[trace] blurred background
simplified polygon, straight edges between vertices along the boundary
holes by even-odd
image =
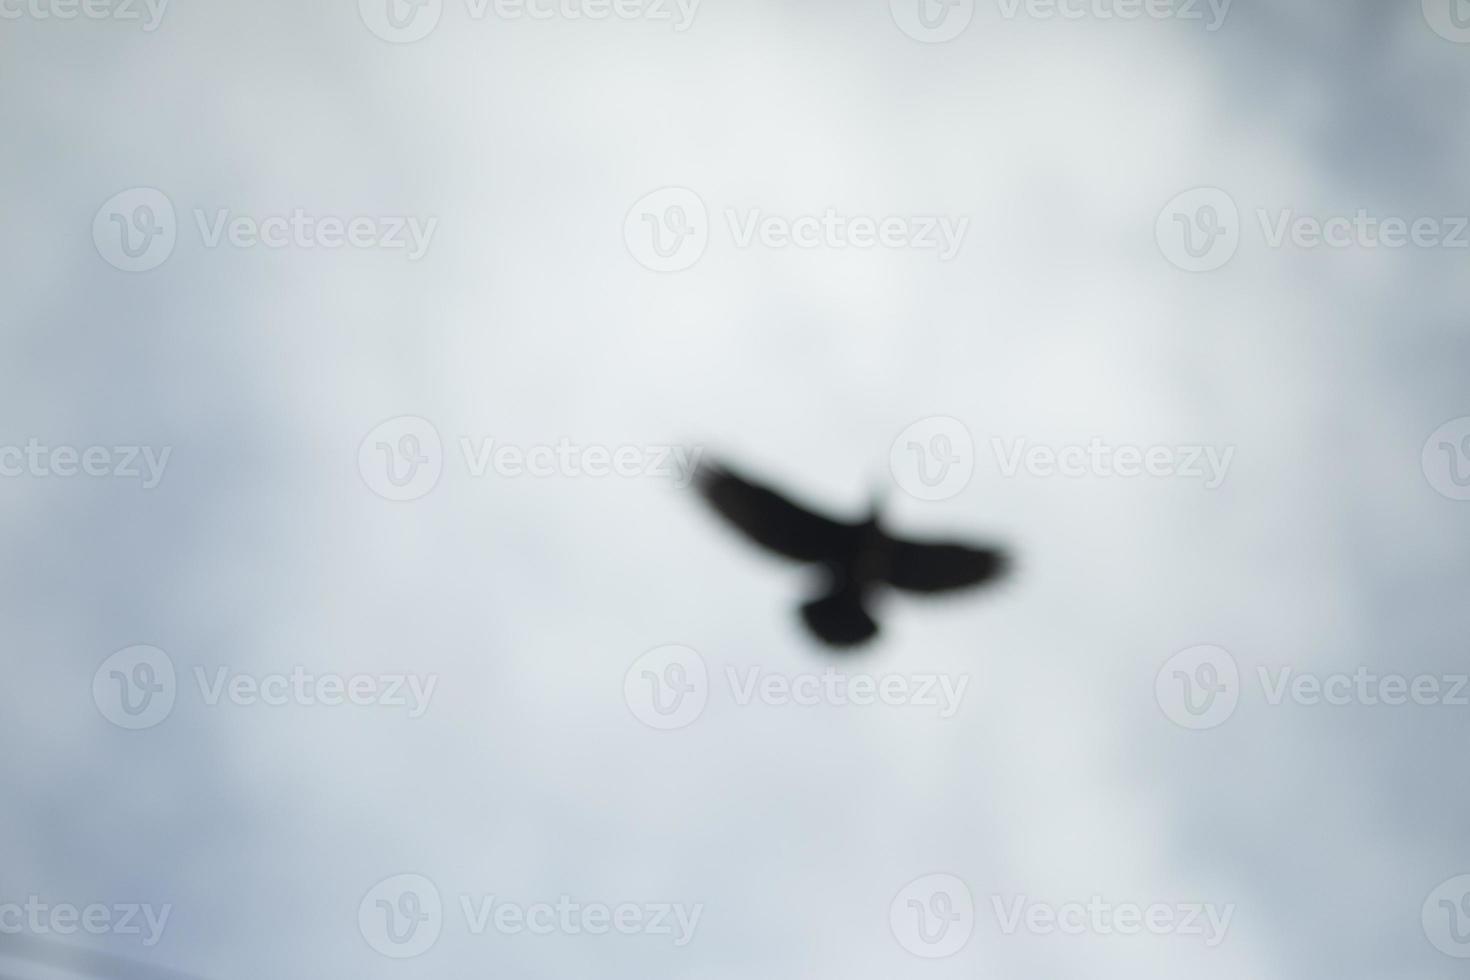
[[[0,234],[0,540],[5,548],[0,743],[0,972],[7,976],[548,977],[1451,978],[1470,954],[1470,800],[1461,763],[1470,706],[1272,699],[1261,675],[1451,677],[1464,670],[1470,530],[1465,245],[1470,6],[1458,0],[1239,0],[1229,5],[1019,0],[490,2],[171,3],[4,0],[0,52],[4,232]],[[735,460],[840,513],[859,514],[876,490],[897,529],[1007,542],[1019,557],[1015,577],[980,597],[887,603],[878,642],[846,660],[814,648],[793,614],[809,573],[770,561],[724,531],[658,459],[671,447]],[[739,702],[729,671],[787,678],[826,672],[968,679],[952,716],[915,704]],[[1005,928],[1017,901],[1232,909],[1225,936]],[[693,935],[474,927],[485,900],[524,907],[567,897],[580,904],[700,907]],[[1222,480],[1006,466],[1016,446],[1082,447],[1228,447]],[[316,677],[434,683],[423,707],[252,698],[250,685],[299,670]],[[705,665],[698,716],[660,729],[636,696],[647,654],[674,643]],[[1405,247],[1273,238],[1280,221],[1355,215],[1439,226]],[[813,244],[783,244],[780,229],[833,211],[847,230]],[[1200,721],[1165,693],[1193,679],[1231,707]],[[938,491],[903,460],[933,451],[962,471]],[[951,255],[916,240],[927,216],[966,230]],[[576,461],[520,472],[513,453],[563,445]],[[101,905],[91,932],[33,909]],[[122,906],[168,913],[159,929],[128,932]],[[858,225],[891,219],[891,243],[855,245]],[[597,477],[586,463],[627,446],[626,468]],[[936,915],[916,941],[903,919]]]

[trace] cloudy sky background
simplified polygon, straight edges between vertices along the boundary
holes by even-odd
[[[1443,674],[1464,670],[1470,505],[1437,494],[1419,465],[1428,435],[1469,411],[1464,251],[1267,248],[1254,211],[1413,216],[1465,214],[1470,49],[1435,34],[1417,3],[1238,0],[1218,32],[1198,22],[1008,19],[988,0],[954,41],[924,45],[900,32],[886,4],[705,0],[684,33],[666,23],[473,20],[456,0],[424,41],[393,46],[369,32],[352,2],[171,5],[156,32],[123,22],[8,20],[0,27],[4,287],[0,444],[172,446],[164,480],[0,479],[8,649],[0,695],[0,901],[170,903],[174,912],[158,946],[110,935],[71,942],[205,977],[744,977],[1451,978],[1461,967],[1426,940],[1419,910],[1433,888],[1470,869],[1462,747],[1470,709],[1266,705],[1256,668]],[[1009,541],[1021,567],[1006,586],[975,601],[889,603],[881,642],[843,670],[969,675],[963,709],[735,706],[722,684],[725,665],[789,674],[826,668],[790,613],[807,577],[740,546],[685,493],[656,478],[470,477],[454,446],[461,436],[516,444],[708,446],[855,514],[882,487],[894,525]],[[968,215],[971,229],[953,262],[928,252],[736,248],[722,212],[817,213]],[[204,248],[193,211],[437,216],[430,252]],[[460,894],[530,901],[703,903],[696,938],[470,935],[454,907]],[[1228,939],[1214,949],[1188,937],[1003,935],[993,897],[1236,905]],[[438,674],[431,710],[203,705],[191,670],[278,671]],[[990,442],[1108,443],[1235,446],[1228,480],[1005,477]],[[707,712],[686,730],[651,731],[623,703],[623,675],[642,652],[672,642],[695,648],[718,674]],[[434,949],[403,963],[376,954],[357,928],[357,904],[377,881],[405,871],[430,877],[452,909]],[[1154,677],[1174,652],[1208,642],[1230,650],[1247,680],[1234,718],[1204,733],[1174,726],[1154,700]],[[1245,217],[1239,254],[1222,270],[1188,275],[1160,254],[1154,220],[1171,197],[1202,184],[1227,190]],[[950,959],[919,961],[890,934],[889,903],[909,880],[938,871],[964,879],[977,901],[975,936]],[[650,273],[629,254],[622,221],[643,195],[671,184],[698,192],[714,224],[707,252],[687,272]],[[934,415],[962,419],[978,445],[974,480],[955,498],[925,503],[893,486],[888,449],[907,425]],[[431,419],[449,449],[438,488],[409,504],[381,500],[359,474],[358,443],[385,418]],[[178,706],[157,728],[123,732],[93,705],[92,676],[109,653],[139,643],[165,649],[181,674]],[[177,248],[157,270],[128,275],[102,261],[89,230],[102,202],[138,185],[164,190],[180,216]]]

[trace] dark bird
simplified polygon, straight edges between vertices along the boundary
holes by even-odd
[[[852,523],[831,518],[790,500],[774,490],[740,476],[727,467],[705,465],[696,473],[696,485],[715,510],[759,545],[789,559],[822,566],[827,576],[823,593],[801,606],[801,614],[810,631],[832,647],[846,648],[860,645],[875,636],[880,628],[868,609],[871,599],[885,586],[916,593],[939,593],[971,587],[995,580],[1006,572],[1010,561],[1003,550],[945,542],[918,542],[890,536],[881,524],[876,504],[864,521]]]

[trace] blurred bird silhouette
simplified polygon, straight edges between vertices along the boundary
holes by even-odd
[[[756,543],[789,559],[822,566],[828,576],[823,593],[801,606],[801,614],[809,630],[825,643],[838,648],[853,648],[873,638],[880,629],[868,608],[873,595],[885,586],[916,593],[940,593],[972,587],[996,580],[1005,574],[1010,563],[1005,551],[951,542],[918,542],[890,536],[882,526],[876,504],[865,521],[847,523],[809,509],[723,465],[705,465],[696,472],[696,485],[716,511]]]

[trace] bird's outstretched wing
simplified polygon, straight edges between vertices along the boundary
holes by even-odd
[[[721,465],[703,465],[696,474],[696,485],[715,510],[757,543],[785,557],[808,562],[837,557],[845,553],[856,530],[854,526],[824,516],[795,503],[769,488],[748,480]]]
[[[1009,557],[1003,550],[988,548],[974,548],[966,545],[950,543],[920,543],[890,538],[888,542],[888,563],[886,579],[894,587],[912,592],[933,593],[975,586],[1003,576],[1009,568]]]

